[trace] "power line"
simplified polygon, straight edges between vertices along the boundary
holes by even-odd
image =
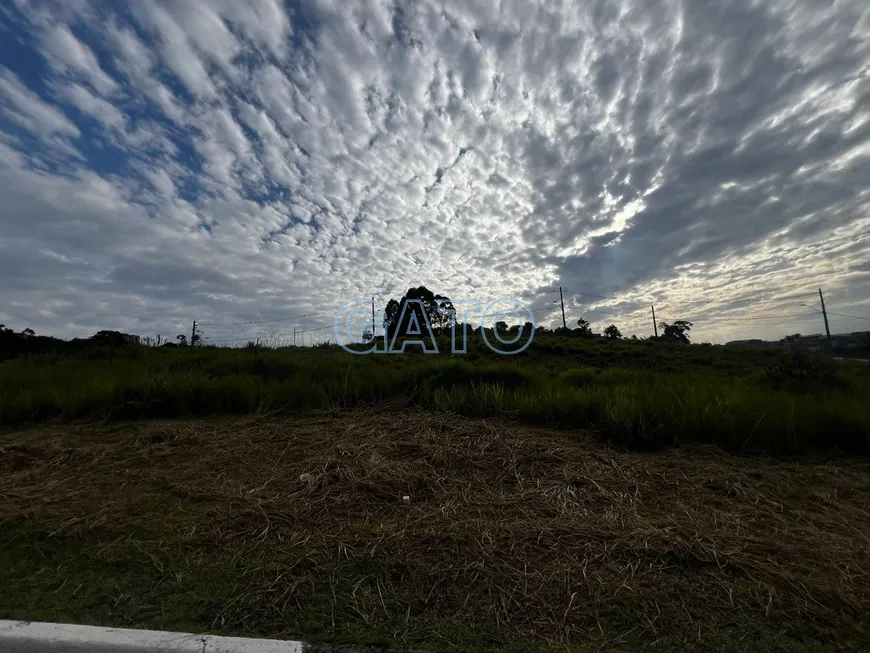
[[[334,325],[327,325],[325,326],[319,327],[302,330],[295,332],[298,334],[324,330],[334,328]]]
[[[534,314],[535,313],[547,311],[555,311],[559,309],[554,305],[555,306],[544,307],[536,309],[535,309],[528,311]]]
[[[199,326],[208,327],[239,326],[245,326],[251,324],[261,324],[277,322],[283,322],[295,320],[300,320],[304,318],[317,316],[333,312],[330,310],[329,310],[306,314],[266,320],[254,320],[230,323],[203,323]]]
[[[742,321],[763,324],[765,323],[758,320],[779,320],[797,318],[811,318],[815,314],[807,313],[800,314],[791,314],[771,316],[732,317],[715,317],[715,316],[696,318],[692,317],[688,318],[679,318],[694,323],[714,322],[729,322]]]
[[[84,319],[96,317],[125,317],[139,319],[149,319],[155,317],[175,317],[175,315],[168,313],[153,313],[149,311],[148,313],[142,314],[114,313],[112,314],[90,314],[75,319]]]
[[[255,339],[253,337],[249,337],[245,338],[228,339],[214,340],[208,339],[204,344],[212,345],[232,343],[236,343],[246,339],[249,340]],[[296,331],[296,335],[300,335],[306,333],[321,331],[334,328],[334,325],[329,325],[325,326],[319,327],[298,331]],[[278,340],[291,337],[288,335],[284,335],[273,339]],[[255,338],[260,339],[262,338]]]
[[[628,312],[622,312],[617,309],[605,308],[598,308],[585,310],[581,311],[583,315],[597,314],[601,313],[607,315],[616,316],[621,318],[630,316],[642,312],[646,312],[646,307]]]
[[[207,340],[208,344],[236,343],[257,338],[248,332],[263,330],[250,328],[259,325],[275,324],[295,321],[302,322],[310,318],[331,313],[330,309],[311,313],[265,319],[256,319],[226,323],[194,323],[199,327],[217,330],[218,340]],[[767,314],[735,316],[715,315],[715,309],[710,310],[710,315],[682,319],[706,325],[740,323],[773,326],[790,321],[812,319],[820,310],[806,304],[801,304],[816,313]],[[571,309],[585,317],[599,316],[596,321],[613,320],[634,321],[645,308],[624,312],[618,305],[584,309],[577,307],[593,302],[579,302]],[[516,310],[521,313],[526,309],[533,315],[545,313],[554,318],[559,318],[559,299],[554,299],[551,304],[536,308],[528,307],[518,300],[518,304],[524,305]],[[607,296],[599,294],[562,289],[566,293],[582,298],[610,301],[620,304],[635,302],[619,298],[622,294]],[[333,324],[294,330],[297,336],[332,329]],[[155,329],[156,333],[167,334],[183,333],[189,326],[180,325],[172,328]],[[289,337],[287,333],[277,333],[286,327],[275,327],[267,338],[276,342]],[[830,316],[866,321],[870,321],[870,317],[834,312],[828,312]],[[135,316],[128,314],[103,314],[107,317],[123,317],[140,320],[150,320],[153,316]],[[558,289],[547,289],[536,299],[549,302]],[[809,293],[805,295],[788,294],[788,299],[817,296]],[[219,331],[221,327],[230,329],[230,333]],[[736,300],[747,303],[752,299]],[[528,302],[533,306],[535,297]],[[673,315],[678,311],[666,311]],[[764,297],[766,301],[776,298]],[[753,306],[746,306],[751,311]],[[713,303],[708,299],[707,304]]]
[[[795,318],[807,318],[812,317],[813,314],[807,313],[800,313],[798,314],[790,314],[778,315],[760,316],[738,317],[719,317],[701,318],[700,321],[716,320],[719,321],[745,321],[754,322],[760,320],[775,320]],[[689,320],[693,322],[697,320]]]
[[[617,295],[611,295],[607,296],[591,293],[587,293],[579,292],[568,289],[564,289],[565,292],[575,295],[583,297],[591,297],[599,299],[614,299]]]
[[[866,317],[850,315],[832,312],[828,310],[828,314],[852,319],[865,320],[870,321],[870,317]]]
[[[564,292],[583,297],[587,297],[605,300],[612,299],[616,299],[619,295],[626,294],[622,292],[607,296],[594,293],[582,292],[572,290],[563,287]],[[819,296],[817,292],[802,294],[792,294],[768,297],[769,296],[756,296],[765,301],[769,301],[773,299],[790,299],[810,297],[814,297]],[[731,301],[747,302],[754,301],[756,297],[752,297]],[[714,300],[704,300],[708,303],[712,303]]]

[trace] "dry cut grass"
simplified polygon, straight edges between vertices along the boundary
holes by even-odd
[[[56,425],[0,434],[0,538],[10,543],[0,555],[0,616],[194,629],[268,636],[294,636],[432,650],[853,650],[870,648],[870,462],[861,459],[784,461],[733,457],[712,449],[686,449],[658,454],[618,452],[578,433],[426,413],[358,412],[319,417]]]

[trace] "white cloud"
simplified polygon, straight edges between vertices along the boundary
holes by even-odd
[[[92,117],[107,128],[122,128],[125,123],[125,115],[111,103],[91,93],[87,88],[77,84],[70,84],[60,88],[58,94],[62,99],[74,105],[82,112]]]
[[[79,74],[91,84],[101,94],[108,94],[115,90],[116,84],[114,80],[103,71],[92,51],[72,34],[68,27],[61,25],[55,25],[47,30],[42,37],[43,50],[54,67],[62,71],[69,71]]]
[[[159,4],[142,4],[134,3],[131,7],[136,15],[137,19],[141,26],[156,38],[162,64],[178,78],[194,96],[208,99],[215,98],[217,92],[203,61],[191,46],[190,37],[175,21],[171,15]]]
[[[76,125],[68,119],[62,110],[47,103],[21,83],[20,79],[8,69],[0,68],[0,98],[3,102],[3,111],[7,117],[36,136],[57,134],[66,137],[75,138],[79,136],[80,132]]]
[[[289,17],[278,0],[218,0],[212,4],[216,11],[226,20],[239,27],[254,47],[261,47],[266,49],[274,56],[279,59],[285,59],[289,39],[292,33],[292,28]]]
[[[808,8],[786,0],[749,4],[673,0],[655,5],[616,0],[582,3],[458,0],[403,3],[325,0],[291,5],[275,0],[161,0],[124,6],[79,0],[60,12],[41,0],[19,6],[16,25],[52,64],[43,77],[0,71],[2,191],[9,199],[0,214],[16,252],[45,271],[22,291],[0,290],[0,304],[15,310],[1,319],[71,334],[94,325],[82,313],[133,312],[132,329],[160,329],[160,316],[224,323],[326,310],[355,295],[387,297],[419,283],[456,296],[527,295],[551,307],[554,287],[568,287],[570,315],[588,315],[597,327],[615,320],[626,333],[650,331],[649,303],[656,302],[663,318],[696,317],[701,340],[812,330],[816,316],[767,320],[804,311],[799,297],[823,284],[848,314],[866,311],[868,199],[865,171],[870,134],[870,42],[859,37],[870,11],[858,0]],[[48,96],[97,120],[100,128],[66,115]],[[56,311],[36,310],[49,295],[60,302]],[[81,157],[75,166],[61,165],[61,154]],[[71,144],[84,134],[80,155]],[[58,279],[76,279],[58,290]]]

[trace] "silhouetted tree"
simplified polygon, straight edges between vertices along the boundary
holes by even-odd
[[[678,341],[678,342],[689,343],[690,341],[688,333],[691,329],[694,323],[684,320],[678,320],[671,324],[660,322],[659,327],[662,332],[662,339]]]
[[[620,339],[622,335],[619,329],[614,324],[610,324],[603,332],[604,336],[608,338],[613,340]]]
[[[117,331],[103,330],[98,332],[91,338],[66,340],[44,335],[37,335],[33,329],[27,327],[19,332],[0,324],[0,360],[5,360],[23,355],[47,353],[72,353],[86,351],[95,347],[123,347],[130,346],[136,340],[132,337]]]
[[[592,330],[591,325],[586,319],[580,318],[577,323],[578,323],[578,329],[574,329],[574,333],[582,337],[587,337],[592,335]]]
[[[177,335],[178,344],[179,346],[186,347],[188,344],[186,335],[182,334]]]
[[[96,333],[91,339],[97,345],[109,347],[121,347],[129,343],[128,342],[124,334],[117,331],[109,330],[103,330]]]
[[[0,324],[0,360],[5,360],[22,355],[41,353],[71,351],[75,349],[82,349],[85,342],[81,340],[67,341],[47,336],[37,336],[33,329],[27,328],[17,332],[3,324]]]
[[[435,294],[423,286],[415,288],[410,288],[400,300],[391,299],[385,308],[384,327],[391,339],[397,329],[399,337],[405,336],[414,316],[422,334],[426,331],[426,317],[436,335],[449,327],[454,308],[448,297]],[[407,305],[402,323],[398,324],[408,300],[419,300],[420,304],[415,302]],[[421,303],[425,316],[419,313]],[[438,306],[443,301],[442,307]]]

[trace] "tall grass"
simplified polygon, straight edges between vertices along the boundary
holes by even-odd
[[[475,359],[447,356],[352,356],[336,350],[236,350],[203,348],[199,351],[139,349],[117,352],[94,352],[73,356],[39,356],[0,363],[0,425],[56,418],[139,419],[331,409],[404,402],[409,405],[473,416],[506,416],[533,423],[590,430],[608,440],[629,447],[650,448],[688,443],[713,443],[729,450],[777,453],[833,447],[856,453],[870,453],[870,377],[866,370],[839,367],[821,360],[780,355],[772,364],[763,355],[755,366],[747,365],[748,358],[729,358],[693,347],[653,349],[647,346],[604,347],[596,344],[578,353],[554,354],[545,346],[518,358],[488,358],[475,351]],[[600,359],[596,368],[577,362]]]

